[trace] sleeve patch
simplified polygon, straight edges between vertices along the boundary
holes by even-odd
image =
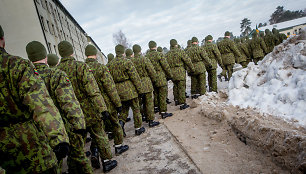
[[[67,82],[69,82],[70,81],[68,77],[65,77]]]
[[[89,69],[90,72],[92,72],[92,69]]]
[[[33,71],[34,69],[34,74],[39,75],[38,71],[36,71],[38,70],[34,68]]]

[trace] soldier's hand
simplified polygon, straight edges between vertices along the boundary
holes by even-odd
[[[58,161],[59,161],[67,156],[69,152],[69,144],[67,143],[62,143],[58,144],[57,146],[55,146],[54,150],[53,150],[56,156]]]
[[[74,130],[74,132],[82,136],[82,137],[86,137],[87,133],[86,129],[76,129],[78,130]]]
[[[118,113],[121,113],[122,111],[122,106],[118,107],[116,109]]]
[[[102,111],[102,119],[103,121],[108,120],[110,116],[108,111],[104,111],[103,113]]]

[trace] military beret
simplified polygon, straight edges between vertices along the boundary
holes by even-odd
[[[208,41],[209,40],[213,40],[213,37],[211,35],[207,35],[209,36],[206,36],[205,40]]]
[[[117,55],[121,55],[124,54],[124,46],[120,44],[119,44],[115,47],[115,51]]]
[[[191,44],[191,40],[188,40],[187,43],[187,45],[190,45]]]
[[[192,44],[194,42],[198,42],[198,38],[196,37],[192,37],[191,41],[192,39]]]
[[[91,45],[87,45],[85,49],[85,55],[88,56],[92,56],[97,54],[97,48],[96,50],[95,46]]]
[[[158,52],[163,52],[162,46],[161,48],[160,45],[157,49]]]
[[[228,31],[226,31],[224,35],[225,36],[230,36],[230,32]]]
[[[277,29],[275,28],[273,28],[272,31],[274,34],[277,33]]]
[[[175,39],[171,39],[170,41],[170,45],[173,46],[177,45],[177,41]]]
[[[63,57],[67,57],[73,54],[73,46],[67,41],[62,41],[58,44],[58,48],[59,54]]]
[[[107,56],[108,59],[113,59],[114,57],[115,56],[111,53],[110,52]]]
[[[3,38],[4,34],[4,32],[1,25],[0,26],[0,38]]]
[[[28,43],[26,47],[26,51],[29,59],[33,62],[35,62],[43,59],[46,58],[47,52],[44,46],[44,45],[37,41],[33,41],[29,43]]]
[[[137,44],[136,43],[133,47],[133,52],[136,54],[141,52],[141,47]]]
[[[265,33],[267,34],[271,31],[269,29],[265,29]]]
[[[148,44],[149,48],[155,48],[157,45],[155,41],[150,41]]]
[[[130,57],[133,53],[134,52],[130,49],[126,49],[125,53],[127,57]]]
[[[47,57],[47,61],[48,65],[52,67],[57,65],[59,60],[59,57],[57,55],[53,54],[48,54]]]

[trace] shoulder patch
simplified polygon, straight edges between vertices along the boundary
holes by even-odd
[[[92,72],[92,69],[89,69],[90,72]]]
[[[65,78],[68,83],[70,81],[68,77],[66,76]]]
[[[39,75],[38,71],[36,71],[38,70],[34,68],[33,71],[34,69],[34,74]]]

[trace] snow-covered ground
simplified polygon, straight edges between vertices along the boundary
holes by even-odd
[[[266,56],[258,65],[254,65],[254,63],[250,63],[247,68],[235,72],[228,85],[229,97],[229,103],[235,105],[245,108],[248,107],[253,107],[258,109],[262,113],[267,113],[282,117],[288,120],[297,121],[304,126],[306,125],[306,41],[296,39],[299,37],[295,36],[288,39],[278,46],[274,48],[274,51]]]

